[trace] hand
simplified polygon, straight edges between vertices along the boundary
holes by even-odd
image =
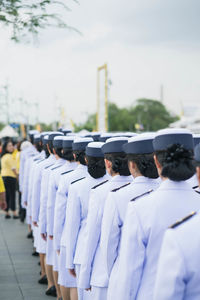
[[[52,240],[53,240],[53,236],[51,235],[49,235],[49,239]]]
[[[39,227],[38,226],[37,222],[33,222],[33,224],[35,227]]]
[[[76,278],[76,274],[74,269],[68,269],[69,273],[74,277]]]
[[[27,206],[27,201],[25,201],[24,204],[24,206]]]
[[[84,290],[89,291],[91,292],[91,287]]]
[[[57,250],[57,254],[60,255],[60,250]]]
[[[41,236],[44,241],[48,240],[47,239],[47,234],[45,233],[41,233]]]
[[[7,208],[7,204],[6,201],[2,201],[1,203],[0,201],[0,207],[3,211],[4,210]]]

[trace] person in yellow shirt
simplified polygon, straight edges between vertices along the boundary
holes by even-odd
[[[16,209],[16,192],[17,174],[17,170],[16,161],[13,157],[12,154],[14,150],[14,147],[12,141],[7,140],[4,144],[2,149],[1,160],[1,173],[4,183],[6,191],[6,196],[7,208],[5,209],[6,213],[5,218],[9,219],[10,217],[9,210],[10,208],[13,212],[13,216],[14,220],[20,218],[17,216]]]
[[[5,188],[3,180],[1,174],[0,176],[0,208],[4,210],[5,210],[7,206],[6,201],[5,192]]]

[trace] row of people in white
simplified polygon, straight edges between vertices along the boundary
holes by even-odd
[[[92,299],[96,300],[131,299],[153,299],[154,287],[157,270],[158,259],[164,233],[168,226],[191,211],[200,208],[199,196],[187,181],[194,173],[194,168],[190,165],[194,140],[191,134],[184,130],[169,130],[158,132],[156,136],[148,134],[143,134],[129,139],[122,137],[108,139],[106,143],[91,142],[91,138],[80,139],[73,141],[73,137],[64,137],[59,133],[50,134],[43,139],[44,144],[48,144],[50,152],[54,148],[63,148],[65,142],[68,149],[74,150],[75,157],[86,149],[86,156],[87,166],[76,158],[77,162],[62,159],[55,153],[45,160],[34,161],[35,168],[28,167],[34,175],[29,181],[32,186],[31,215],[32,221],[36,228],[39,224],[39,230],[35,233],[36,247],[39,253],[46,254],[47,265],[52,266],[58,277],[54,277],[61,287],[61,293],[64,300],[67,294],[67,289],[78,287],[78,294],[79,300]],[[71,293],[72,297],[76,298],[76,293]],[[153,158],[153,151],[155,155],[155,166]],[[180,174],[184,169],[186,174]],[[47,242],[41,240],[41,235]],[[157,179],[159,173],[161,179]],[[105,158],[105,167],[103,162]]]

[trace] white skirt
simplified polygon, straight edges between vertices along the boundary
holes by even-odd
[[[37,245],[37,249],[36,247],[37,252],[42,254],[46,254],[47,242],[42,239],[44,238],[42,238],[38,227]]]
[[[107,298],[107,288],[103,287],[100,287],[92,286],[91,295],[91,299],[96,300],[106,300]]]
[[[66,248],[62,246],[61,246],[59,258],[59,270],[58,283],[62,286],[70,288],[71,287],[75,288],[77,286],[76,282],[76,278],[75,278],[71,275],[70,274],[67,268],[65,267],[66,263]]]
[[[50,240],[48,236],[47,238],[47,242],[46,253],[46,264],[48,265],[52,265],[53,267],[53,261],[54,251],[53,244],[53,240]]]

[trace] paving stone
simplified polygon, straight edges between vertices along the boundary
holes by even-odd
[[[0,300],[47,300],[45,293],[46,285],[39,285],[37,282],[40,276],[39,274],[40,268],[38,265],[39,258],[31,255],[33,251],[33,244],[31,240],[26,238],[27,232],[27,225],[22,223],[18,220],[8,219],[7,221],[4,217],[2,213],[0,213]]]

